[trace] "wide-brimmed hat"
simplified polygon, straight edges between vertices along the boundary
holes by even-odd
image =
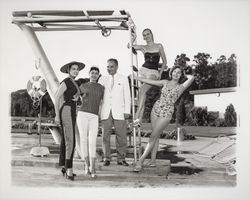
[[[68,70],[71,65],[75,64],[79,67],[79,71],[83,69],[85,66],[85,64],[80,62],[72,61],[74,62],[70,62],[61,67],[60,71],[64,73],[68,73]]]

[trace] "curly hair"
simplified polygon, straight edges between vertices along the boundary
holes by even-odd
[[[98,71],[96,72],[100,73],[100,71],[98,67],[96,66],[92,66],[89,71],[90,72],[93,70]]]
[[[184,74],[184,71],[182,67],[178,65],[174,65],[169,72],[169,76],[171,81],[172,79],[172,74],[174,70],[178,68],[179,69],[181,70],[181,75],[178,82],[179,83],[181,84],[182,83],[186,80],[186,78]]]

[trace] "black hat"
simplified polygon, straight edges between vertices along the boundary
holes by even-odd
[[[68,73],[68,70],[70,66],[74,64],[78,65],[79,69],[79,71],[83,69],[85,66],[85,64],[80,62],[73,61],[73,62],[68,63],[61,67],[60,71],[64,73]]]

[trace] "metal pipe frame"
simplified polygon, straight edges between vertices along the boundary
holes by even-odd
[[[45,79],[47,84],[48,85],[47,90],[54,104],[55,100],[54,98],[57,90],[59,86],[59,82],[53,69],[41,45],[34,31],[28,26],[24,24],[19,24],[20,29],[23,31],[27,38],[31,46],[37,60],[40,60],[40,64],[38,69],[42,75]],[[53,128],[51,132],[54,139],[57,144],[59,144],[61,139],[61,136],[58,130],[58,129]]]
[[[113,21],[122,20],[120,21],[126,20],[127,22],[128,18],[127,16],[116,15],[106,16],[77,16],[71,17],[59,16],[51,17],[41,16],[31,15],[33,16],[21,17],[14,17],[13,22],[14,23],[32,23],[51,22],[89,22],[97,20],[102,21]]]
[[[134,41],[133,40],[133,36],[132,31],[136,32],[135,31],[135,27],[134,23],[131,18],[130,16],[129,18],[129,33],[130,39],[129,43],[130,49],[131,69],[131,89],[132,107],[132,121],[133,131],[134,155],[134,163],[136,163],[137,159],[137,148],[136,131],[136,127],[134,126],[135,112],[135,104],[134,99],[135,101],[134,92],[134,72],[133,68],[134,64],[134,57],[132,47]],[[136,66],[137,67],[138,69],[138,66]],[[137,65],[137,63],[135,64]]]
[[[138,157],[140,158],[142,154],[141,138],[141,128],[139,127],[137,127],[138,135],[137,133],[138,139]],[[138,87],[137,94],[137,98],[139,97],[140,87],[141,84],[140,84],[138,80],[136,83],[137,89]],[[135,61],[136,65],[135,65],[138,70],[138,60],[137,53],[135,56]],[[134,44],[137,44],[137,39],[135,39],[134,42]],[[136,31],[134,28],[134,32],[136,36]],[[137,105],[138,103],[138,98],[137,100]],[[138,71],[137,72],[137,77],[138,75]]]
[[[49,27],[51,28],[45,27],[34,27],[33,30],[37,32],[38,31],[72,31],[87,30],[102,30],[98,27],[93,27],[95,26],[89,27],[81,27],[77,26],[79,27],[64,27],[66,28],[61,27],[53,28]],[[115,30],[127,30],[126,28],[120,27],[105,27],[106,29]]]

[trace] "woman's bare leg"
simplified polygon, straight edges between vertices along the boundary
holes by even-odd
[[[142,120],[145,108],[146,94],[148,91],[152,86],[144,83],[140,88],[139,97],[137,112],[136,111],[135,117],[136,121],[138,119],[140,123]],[[158,78],[157,76],[152,74],[147,77],[148,79],[157,80]]]
[[[157,118],[155,122],[155,126],[149,139],[149,141],[143,154],[139,159],[139,160],[136,164],[136,165],[141,167],[144,161],[153,148],[157,139],[157,137],[158,139],[160,134],[169,123],[170,121],[170,119],[162,118]]]
[[[140,87],[139,98],[137,110],[135,115],[135,119],[139,119],[139,122],[143,121],[142,120],[143,115],[145,107],[146,95],[147,91],[153,86],[146,84],[144,84]]]
[[[155,144],[151,152],[151,159],[149,163],[149,165],[156,165],[156,157],[159,146],[159,136],[156,140]],[[154,116],[152,112],[151,113],[151,118],[152,130],[154,129],[156,125],[155,126],[157,118],[155,117]]]
[[[154,146],[151,152],[151,158],[149,164],[150,165],[155,166],[156,164],[156,159],[157,153],[159,146],[159,138],[157,138]]]

